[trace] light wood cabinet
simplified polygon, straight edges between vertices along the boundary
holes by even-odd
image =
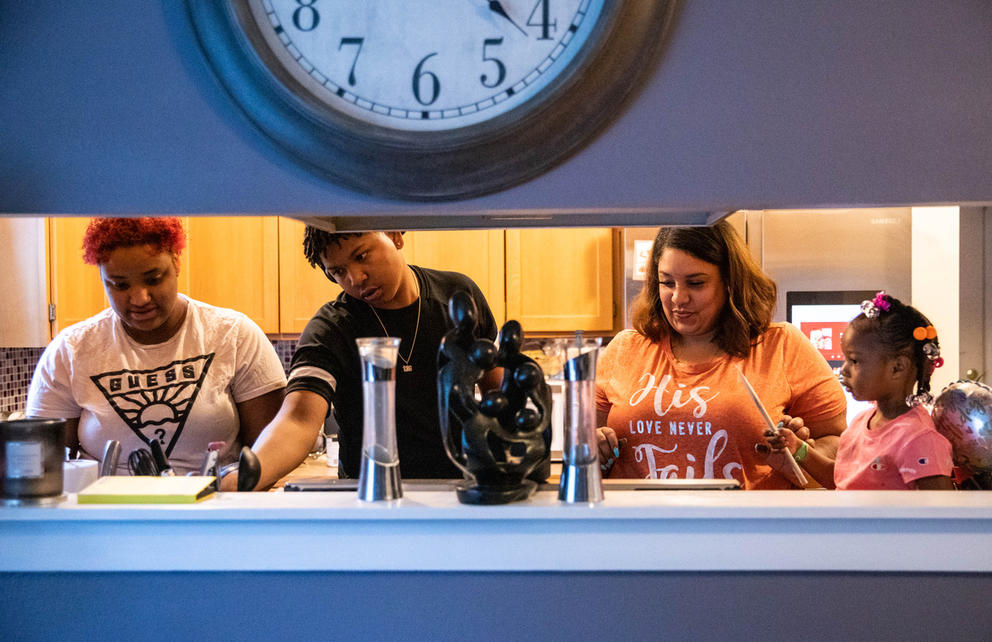
[[[408,262],[433,269],[457,271],[469,276],[481,287],[499,326],[509,318],[520,320],[527,334],[547,332],[610,331],[613,327],[613,283],[612,230],[608,228],[561,229],[426,231],[405,233],[403,251]],[[304,223],[283,217],[189,217],[182,220],[188,232],[188,245],[181,255],[179,290],[200,301],[245,312],[269,335],[298,335],[321,305],[335,298],[341,289],[307,263],[302,250]],[[81,240],[89,218],[51,218],[49,238],[52,302],[56,304],[54,332],[97,313],[108,305],[97,267],[82,264]]]
[[[339,286],[328,279],[322,271],[311,266],[304,256],[302,245],[305,226],[302,222],[292,219],[279,217],[279,279],[280,301],[280,332],[284,334],[297,334],[303,331],[307,323],[321,306],[337,297],[341,290]]]
[[[498,326],[506,320],[506,304],[504,271],[505,259],[504,234],[502,230],[471,230],[467,231],[431,231],[409,232],[404,235],[405,240],[403,252],[409,263],[433,269],[459,272],[468,276],[479,286],[488,303]]]
[[[44,218],[30,217],[0,218],[0,253],[4,258],[4,268],[0,273],[0,328],[0,348],[33,348],[43,346],[48,342],[50,330],[48,310],[49,296],[49,282],[47,276],[47,223]]]
[[[439,270],[456,271],[467,275],[477,283],[487,299],[498,323],[502,323],[505,317],[504,262],[504,240],[502,231],[494,230],[477,231],[445,231],[411,232],[404,234],[404,245],[402,251],[408,263]],[[328,280],[321,271],[313,268],[304,257],[302,247],[304,223],[282,217],[279,224],[280,236],[280,270],[281,332],[285,334],[299,333],[317,310],[340,293],[340,287]]]
[[[193,298],[210,304],[242,311],[258,323],[265,333],[277,333],[279,329],[278,248],[278,219],[274,217],[188,217],[182,220],[188,234],[187,248],[181,253],[178,289]],[[55,306],[53,333],[93,315],[106,308],[108,303],[98,268],[84,263],[82,259],[82,237],[90,219],[85,217],[50,218],[49,242],[51,301]]]
[[[506,231],[506,285],[507,317],[520,321],[526,333],[539,332],[566,332],[578,330],[608,332],[614,328],[613,261],[613,230],[609,228],[519,229]]]
[[[248,315],[269,335],[280,332],[279,248],[278,217],[240,217],[188,217],[184,222],[188,235],[188,247],[182,254],[187,265],[180,267],[180,290],[196,300],[222,307],[235,309]]]
[[[56,307],[52,329],[53,335],[68,326],[90,317],[109,306],[98,267],[83,263],[82,238],[90,219],[85,217],[59,217],[49,219],[49,271],[51,288],[50,301]]]

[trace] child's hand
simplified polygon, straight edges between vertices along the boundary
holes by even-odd
[[[810,433],[809,428],[804,425],[804,420],[800,417],[794,417],[787,415],[783,415],[780,420],[780,424],[792,431],[799,439],[806,442],[811,446],[814,446],[813,441],[810,437]]]
[[[778,450],[787,449],[790,454],[794,454],[804,441],[813,446],[812,441],[809,437],[809,430],[804,424],[802,418],[784,415],[777,426],[777,431],[766,430],[764,434],[768,447],[772,450]]]

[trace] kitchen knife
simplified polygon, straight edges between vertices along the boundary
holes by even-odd
[[[153,438],[148,441],[150,449],[160,476],[175,476],[174,471],[169,463],[161,444],[158,440]]]
[[[116,471],[118,464],[121,451],[121,445],[119,441],[115,440],[107,440],[102,458],[100,463],[99,476],[111,476],[116,475]]]
[[[776,454],[773,450],[768,463],[784,474],[795,484],[800,487],[805,487],[808,481],[799,465],[791,455],[791,453],[786,452],[786,457],[776,457],[776,462],[770,458]],[[741,369],[738,369],[741,380],[770,431],[777,435],[781,429],[773,421],[753,388]]]
[[[251,492],[259,482],[261,470],[260,463],[257,457],[248,446],[243,446],[240,453],[238,467],[237,492]]]
[[[201,466],[200,476],[212,476],[215,478],[212,484],[217,492],[220,490],[220,481],[221,475],[218,466],[219,451],[227,444],[223,441],[208,442],[208,448],[205,453],[204,460]]]

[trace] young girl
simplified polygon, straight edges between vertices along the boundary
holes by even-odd
[[[858,414],[842,434],[834,461],[802,439],[804,430],[781,429],[778,434],[767,438],[771,448],[786,448],[806,471],[826,488],[879,490],[896,489],[952,489],[952,448],[950,442],[938,432],[924,404],[931,404],[930,378],[934,368],[942,365],[935,329],[923,314],[881,291],[873,299],[862,304],[863,313],[852,320],[842,336],[842,347],[845,359],[841,372],[841,382],[857,400],[875,401],[875,407]],[[784,425],[797,425],[792,417],[783,417]]]

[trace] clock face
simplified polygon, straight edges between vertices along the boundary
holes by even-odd
[[[602,14],[603,0],[380,0],[322,2],[318,0],[250,0],[251,17],[279,65],[320,102],[351,117],[386,128],[413,131],[440,131],[469,126],[501,116],[541,94],[581,51]]]
[[[656,66],[675,14],[676,0],[185,0],[198,43],[221,84],[255,126],[299,164],[342,186],[362,192],[403,200],[434,201],[476,197],[520,184],[556,166],[589,142],[621,111],[624,104]]]

